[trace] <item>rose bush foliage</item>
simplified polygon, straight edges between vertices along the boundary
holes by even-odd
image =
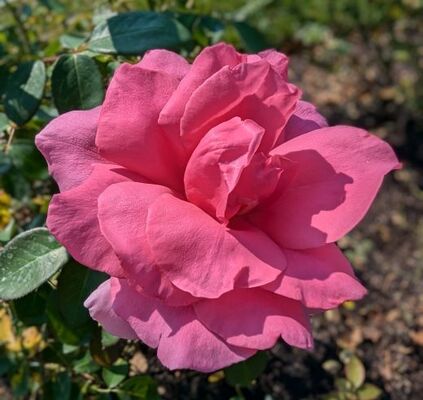
[[[272,50],[253,55],[240,54],[231,46],[219,44],[203,50],[191,64],[175,53],[163,50],[149,51],[136,65],[124,64],[115,72],[102,106],[88,111],[73,111],[57,117],[37,137],[36,143],[48,162],[50,171],[61,189],[50,204],[47,223],[50,230],[76,260],[91,268],[105,272],[111,277],[91,294],[85,303],[92,317],[112,334],[129,339],[138,339],[155,348],[162,363],[171,369],[186,368],[209,372],[243,360],[260,350],[271,348],[281,338],[290,345],[307,349],[313,346],[309,317],[315,312],[332,308],[347,300],[358,300],[367,292],[356,278],[349,263],[335,243],[361,220],[375,197],[385,174],[399,166],[396,156],[387,143],[363,130],[347,126],[328,127],[326,121],[311,104],[301,100],[301,91],[287,80],[288,57]]]

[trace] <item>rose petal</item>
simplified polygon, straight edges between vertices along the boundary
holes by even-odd
[[[92,318],[101,324],[106,331],[115,336],[126,339],[137,339],[137,336],[126,320],[119,317],[115,312],[112,307],[115,300],[116,292],[114,289],[113,281],[119,281],[115,278],[110,278],[104,282],[93,292],[90,295],[84,302],[84,306],[89,309],[89,312]]]
[[[140,64],[135,65],[123,64],[115,73],[106,94],[99,120],[96,142],[100,152],[104,157],[130,169],[144,176],[154,182],[177,189],[181,187],[183,174],[180,159],[182,148],[176,137],[170,137],[164,133],[158,124],[158,117],[162,108],[179,83],[178,79],[166,73],[142,68]]]
[[[174,287],[167,278],[163,276],[159,268],[156,264],[147,241],[145,230],[148,209],[157,198],[164,193],[172,193],[168,188],[158,185],[134,182],[124,182],[109,186],[98,198],[98,215],[101,232],[108,241],[121,262],[122,267],[125,271],[128,280],[141,286],[146,293],[152,296],[157,296],[173,306],[189,304],[197,300],[190,295]]]
[[[256,353],[256,349],[249,349],[230,345],[226,343],[211,332],[197,319],[191,307],[188,312],[184,315],[173,316],[177,329],[173,328],[172,333],[161,339],[157,354],[161,362],[171,370],[185,368],[208,373],[227,367],[232,364],[243,361]]]
[[[197,297],[214,298],[236,287],[251,287],[263,285],[276,279],[285,266],[285,260],[282,252],[268,237],[250,225],[240,223],[232,229],[226,228],[196,206],[165,193],[157,199],[149,209],[147,220],[147,237],[155,259],[172,283],[179,288]]]
[[[264,133],[264,129],[251,120],[242,121],[238,116],[220,124],[209,131],[201,141],[193,153],[187,165],[184,178],[185,184],[185,192],[188,200],[197,205],[210,214],[225,222],[239,211],[241,204],[236,202],[228,203],[229,195],[236,187],[244,169],[248,166],[259,146]]]
[[[59,116],[49,123],[35,138],[36,145],[47,161],[49,169],[49,173],[54,177],[61,191],[68,190],[81,184],[91,173],[93,169],[92,163],[109,163],[99,155],[98,150],[95,145],[95,136],[100,109],[99,107],[85,111],[72,111]]]
[[[166,50],[162,49],[154,49],[146,52],[143,57],[139,64],[142,68],[166,73],[171,76],[179,80],[180,80],[188,73],[190,69],[190,65],[185,58],[171,51]]]
[[[379,138],[360,129],[344,126],[337,126],[313,131],[286,142],[273,150],[271,154],[285,157],[297,164],[295,176],[272,204],[254,212],[251,216],[252,221],[271,236],[282,247],[297,249],[317,247],[336,241],[347,233],[362,219],[376,195],[385,174],[400,165],[391,147]]]
[[[261,350],[273,347],[280,336],[290,345],[306,349],[311,348],[313,342],[308,319],[300,302],[270,293],[262,289],[255,289],[240,289],[229,292],[217,299],[200,301],[194,305],[195,312],[200,321],[204,323],[206,327],[217,334],[230,344],[238,346]]]
[[[265,286],[265,288],[277,294],[301,301],[307,308],[324,310],[336,307],[347,300],[359,300],[367,293],[366,289],[361,285],[355,277],[349,262],[335,244],[329,244],[322,247],[298,251],[285,249],[284,252],[287,258],[287,268],[284,273],[284,276],[273,282]]]
[[[49,229],[59,242],[63,244],[72,256],[81,263],[93,269],[102,271],[114,276],[121,277],[125,276],[119,261],[108,242],[101,233],[97,217],[97,198],[110,184],[131,180],[142,180],[142,178],[122,168],[112,164],[96,164],[92,173],[82,184],[68,191],[55,195],[50,203],[47,220],[47,225]]]
[[[182,118],[186,104],[193,92],[207,79],[226,65],[233,67],[243,61],[245,57],[236,51],[232,46],[222,43],[216,45],[204,48],[195,59],[188,74],[184,78],[160,113],[159,122],[169,134],[179,137],[180,133],[180,119]]]
[[[288,70],[289,58],[284,54],[279,52],[272,49],[268,49],[270,50],[265,50],[258,53],[261,58],[269,62],[275,70],[283,79],[287,80],[288,76]]]
[[[262,60],[257,62],[240,64],[232,68],[226,66],[212,76],[196,89],[186,104],[185,111],[181,120],[181,136],[188,151],[192,151],[204,135],[214,126],[233,117],[237,116],[243,119],[250,119],[254,121],[266,130],[259,151],[268,152],[273,146],[294,110],[299,96],[299,90],[282,79],[274,70],[267,61]]]
[[[141,340],[151,347],[158,348],[158,357],[164,365],[171,369],[188,368],[203,372],[210,372],[243,360],[254,354],[254,350],[239,348],[225,344],[198,321],[191,307],[170,307],[156,299],[145,296],[131,288],[125,281],[121,280],[114,307],[116,311],[122,318],[126,319]]]
[[[277,146],[284,142],[311,131],[328,126],[326,119],[319,113],[314,105],[305,101],[299,101],[294,114],[292,115],[284,129],[283,133],[280,137],[276,145]]]

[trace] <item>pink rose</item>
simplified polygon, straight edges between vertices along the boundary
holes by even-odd
[[[400,166],[389,144],[363,130],[346,126],[327,127],[327,123],[311,104],[301,101],[299,89],[287,82],[287,57],[275,51],[267,51],[254,55],[239,54],[231,46],[220,44],[203,50],[191,65],[177,54],[163,50],[149,51],[137,65],[124,64],[115,73],[102,106],[93,110],[70,112],[55,119],[37,137],[37,144],[61,190],[50,203],[47,226],[78,262],[112,276],[89,296],[85,304],[93,318],[112,334],[129,339],[138,339],[155,348],[162,363],[171,369],[186,368],[209,372],[246,359],[259,350],[271,348],[279,338],[293,346],[309,349],[313,343],[309,320],[310,312],[335,307],[346,300],[358,300],[367,292],[355,277],[350,265],[335,243],[361,220],[375,197],[385,174]]]

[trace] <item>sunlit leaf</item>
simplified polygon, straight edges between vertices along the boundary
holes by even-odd
[[[379,398],[382,394],[382,390],[373,384],[366,383],[357,391],[358,399],[361,400],[375,400]]]
[[[176,49],[188,41],[191,36],[187,28],[171,16],[163,13],[147,12],[129,12],[116,15],[102,22],[96,26],[89,41],[89,48],[94,51],[112,54],[116,54],[139,55],[148,50],[158,48]]]
[[[104,381],[108,387],[113,388],[120,384],[126,377],[129,371],[128,363],[123,360],[118,360],[115,364],[108,368],[103,368],[102,373],[102,377]]]
[[[364,382],[365,378],[365,370],[364,366],[360,360],[357,356],[353,356],[350,360],[346,365],[345,370],[347,380],[352,383],[355,388],[359,388]]]
[[[4,249],[0,254],[0,298],[5,299],[15,299],[21,297],[35,289],[51,277],[59,268],[65,264],[68,258],[66,251],[45,228],[37,228],[20,234],[7,244]]]

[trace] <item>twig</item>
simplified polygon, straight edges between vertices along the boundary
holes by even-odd
[[[12,123],[8,129],[8,139],[4,149],[4,153],[7,155],[9,153],[12,143],[15,133],[17,127],[16,124]]]

